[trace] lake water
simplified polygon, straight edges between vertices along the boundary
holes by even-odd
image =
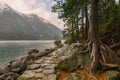
[[[31,49],[38,49],[40,52],[47,48],[55,47],[54,43],[53,42],[55,41],[0,41],[0,66],[2,66],[6,64],[10,61],[21,57],[27,55],[27,52]]]

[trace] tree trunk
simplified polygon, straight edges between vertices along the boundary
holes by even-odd
[[[81,21],[82,25],[81,26],[82,36],[83,40],[85,35],[84,28],[84,10],[82,8],[81,13]]]
[[[98,67],[100,67],[99,59],[100,60],[102,60],[105,64],[109,63],[107,64],[120,64],[120,59],[118,57],[109,47],[102,43],[102,42],[99,36],[98,23],[98,16],[99,18],[98,14],[99,16],[98,11],[98,6],[99,0],[92,0],[91,5],[91,11],[90,20],[90,24],[88,34],[89,43],[88,45],[89,51],[91,54],[91,58],[93,62],[91,64],[91,73],[96,76],[96,74],[95,74],[98,69]]]
[[[91,73],[95,75],[95,71],[97,70],[98,62],[98,57],[99,49],[98,51],[99,47],[99,46],[101,42],[99,38],[98,27],[98,4],[99,0],[92,0],[91,7],[91,11],[90,20],[89,33],[88,31],[89,35],[88,33],[89,39],[90,41],[88,47],[89,45],[89,50],[91,54],[91,58],[93,61],[91,65]]]
[[[74,21],[72,19],[72,30],[71,30],[72,42],[76,41],[75,40],[74,36],[75,38],[74,33]]]
[[[88,28],[89,24],[88,17],[88,9],[86,5],[85,10],[85,38],[87,41],[88,35]]]
[[[79,28],[78,21],[78,17],[77,15],[75,22],[76,26],[75,24],[76,28],[75,30],[76,32],[76,41],[79,41]]]

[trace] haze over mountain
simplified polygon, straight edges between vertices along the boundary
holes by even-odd
[[[52,24],[48,21],[34,14],[24,14],[17,11],[11,8],[11,7],[4,3],[0,3],[0,40],[42,40],[47,39],[45,40],[52,39],[59,39],[57,38],[61,39],[62,38],[62,34],[60,29],[59,29],[54,25]]]

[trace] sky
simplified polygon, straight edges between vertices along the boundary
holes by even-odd
[[[16,10],[20,12],[29,14],[32,13],[36,14],[41,17],[49,21],[55,25],[62,30],[63,30],[64,26],[63,28],[64,22],[62,20],[58,19],[58,14],[51,12],[51,6],[55,4],[54,0],[0,0],[1,3],[6,3],[11,7]]]

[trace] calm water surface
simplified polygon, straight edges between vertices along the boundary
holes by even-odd
[[[54,43],[53,42],[55,41],[0,41],[0,66],[2,66],[6,64],[10,61],[21,57],[26,55],[28,51],[29,50],[35,48],[33,49],[38,49],[40,52],[47,48],[55,47]]]

